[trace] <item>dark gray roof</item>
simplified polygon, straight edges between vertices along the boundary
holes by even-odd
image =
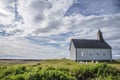
[[[103,41],[93,40],[79,39],[73,39],[70,41],[72,41],[76,49],[77,48],[98,48],[107,49],[111,49],[111,45],[110,47],[105,41],[101,42]]]

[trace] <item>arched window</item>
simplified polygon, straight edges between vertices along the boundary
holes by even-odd
[[[106,54],[107,53],[103,52],[103,56],[106,56]]]
[[[97,56],[99,56],[99,52],[97,52]]]
[[[92,52],[89,52],[89,56],[92,56]]]
[[[81,52],[81,56],[85,56],[85,52]]]

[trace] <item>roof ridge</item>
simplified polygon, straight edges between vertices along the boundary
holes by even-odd
[[[99,41],[97,39],[70,39],[73,40],[96,40]]]

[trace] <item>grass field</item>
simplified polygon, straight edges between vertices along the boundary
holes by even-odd
[[[111,62],[107,62],[93,63],[89,62],[86,64],[80,64],[79,62],[75,62],[71,60],[66,59],[62,59],[44,60],[2,60],[1,58],[0,63],[0,80],[120,80],[120,61],[118,60]]]
[[[12,59],[0,59],[0,65],[7,65],[5,66],[10,65],[21,65],[19,64],[24,65],[32,65],[41,64],[42,67],[48,66],[61,67],[75,67],[81,65],[79,62],[75,62],[71,60],[65,59],[57,59],[43,60],[26,60]],[[107,63],[107,64],[116,68],[120,69],[120,60],[114,60],[111,62],[97,62],[100,63]],[[92,65],[90,64],[94,65],[96,63],[93,64],[92,62],[88,62],[88,65]],[[68,65],[73,64],[70,66]]]

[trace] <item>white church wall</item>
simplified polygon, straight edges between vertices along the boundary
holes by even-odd
[[[78,48],[77,51],[77,60],[111,60],[112,59],[111,54],[111,50],[109,49],[90,49],[82,48]]]
[[[71,44],[70,54],[70,58],[73,60],[76,60],[76,49],[73,44],[73,41]]]

